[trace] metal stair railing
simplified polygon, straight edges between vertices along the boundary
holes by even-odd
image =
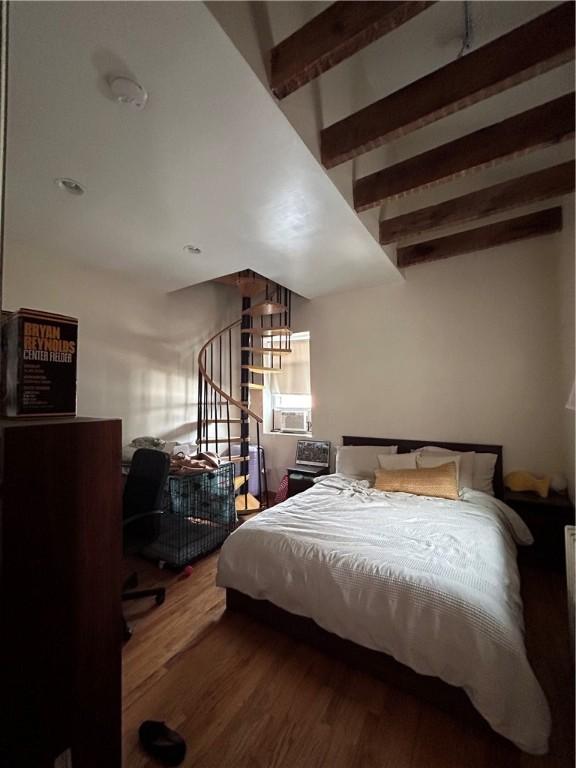
[[[249,407],[251,389],[263,389],[264,372],[282,369],[282,356],[290,353],[291,291],[277,284],[272,287],[266,281],[266,295],[263,304],[252,304],[252,296],[242,295],[242,317],[211,336],[198,353],[198,392],[197,443],[198,451],[213,450],[218,454],[223,450],[227,450],[227,457],[236,464],[236,477],[245,480],[236,487],[242,490],[243,504],[237,500],[237,511],[247,513],[268,505],[266,479],[262,477],[263,459],[260,441],[260,426],[264,419]],[[258,479],[257,488],[259,506],[256,508],[248,487],[251,438],[255,438],[256,458]],[[239,376],[236,380],[233,372],[235,365],[233,352],[235,341],[240,354]],[[254,359],[264,355],[270,357],[270,368]],[[258,278],[254,273],[248,271],[239,275],[246,280]],[[231,425],[239,425],[239,435],[232,434]],[[264,351],[266,337],[270,340],[270,353]],[[239,456],[233,455],[232,445],[239,445]],[[261,377],[261,382],[255,382],[255,376]],[[240,397],[234,396],[236,386]],[[235,332],[239,329],[239,340]]]
[[[233,331],[241,325],[242,320],[237,320],[212,336],[203,346],[198,355],[198,387],[197,444],[199,451],[211,450],[219,454],[226,449],[229,460],[237,463],[236,474],[246,479],[239,487],[244,489],[239,496],[244,498],[243,512],[249,512],[249,495],[248,484],[250,452],[250,424],[256,424],[255,441],[258,469],[258,496],[261,507],[265,505],[261,468],[260,425],[263,421],[262,417],[248,407],[248,392],[240,380],[240,399],[234,397]],[[240,435],[232,435],[232,425],[240,425]],[[238,457],[233,455],[232,446],[239,444],[240,452]],[[237,416],[231,416],[231,408],[233,415],[236,408]]]

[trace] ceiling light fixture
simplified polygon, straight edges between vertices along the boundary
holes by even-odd
[[[184,251],[194,255],[198,255],[202,253],[201,249],[199,247],[192,245],[189,244],[184,246]]]
[[[141,111],[146,105],[148,98],[148,94],[144,88],[137,82],[131,79],[124,77],[113,77],[108,80],[109,88],[115,100],[119,103],[128,105]]]
[[[53,181],[61,189],[73,195],[80,196],[84,194],[85,190],[84,186],[77,181],[73,179],[69,178],[58,178]]]

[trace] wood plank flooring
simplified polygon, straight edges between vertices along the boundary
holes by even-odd
[[[213,555],[194,566],[191,577],[183,579],[136,560],[142,586],[164,583],[168,588],[166,602],[159,607],[146,600],[124,604],[135,633],[124,649],[124,768],[150,768],[157,765],[139,749],[136,728],[143,719],[163,719],[185,737],[189,746],[184,768],[567,768],[574,765],[573,709],[573,669],[568,637],[563,576],[536,569],[522,571],[528,653],[550,702],[554,721],[551,751],[545,758],[526,755],[488,729],[479,717],[477,724],[458,720],[411,695],[354,670],[241,615],[224,612],[224,592],[213,585],[217,555]]]

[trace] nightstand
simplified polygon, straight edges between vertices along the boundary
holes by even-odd
[[[323,475],[328,474],[328,468],[324,467],[315,468],[305,467],[292,467],[287,469],[288,481],[288,487],[287,498],[295,495],[312,487],[314,478]]]
[[[565,557],[564,530],[565,526],[574,524],[574,507],[567,495],[550,492],[549,497],[543,498],[534,493],[528,492],[513,492],[506,489],[502,500],[515,510],[528,526],[534,537],[534,545],[527,547],[519,546],[519,561],[534,563],[561,570],[565,569]]]

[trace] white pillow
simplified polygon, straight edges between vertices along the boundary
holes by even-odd
[[[335,472],[353,479],[365,479],[374,480],[374,471],[379,468],[378,456],[381,454],[396,454],[398,446],[394,445],[392,446],[341,446],[337,448]]]
[[[416,452],[414,455],[416,459],[418,468],[434,468],[453,461],[456,465],[456,478],[459,491],[464,487],[470,487],[470,485],[465,485],[462,480],[463,474],[461,471],[461,462],[462,458],[465,454],[458,454],[454,453],[449,455],[430,452]]]
[[[497,454],[485,453],[476,452],[475,458],[473,484],[473,488],[494,496],[494,491],[493,482],[495,467],[498,458]]]
[[[460,453],[439,447],[435,446],[425,446],[417,451],[423,453],[433,453],[447,455],[457,454],[463,457],[472,457],[472,469],[470,473],[468,460],[465,462],[461,461],[460,471],[462,475],[460,482],[460,487],[467,487],[494,495],[493,480],[495,465],[498,458],[496,454],[473,452]]]
[[[426,446],[416,452],[422,454],[434,454],[444,456],[460,456],[459,473],[459,488],[474,488],[474,464],[476,455],[475,452],[467,452],[463,453],[442,448],[435,446]]]
[[[400,453],[402,454],[383,455],[379,454],[378,457],[380,468],[387,470],[410,469],[417,469],[416,454],[412,453]]]

